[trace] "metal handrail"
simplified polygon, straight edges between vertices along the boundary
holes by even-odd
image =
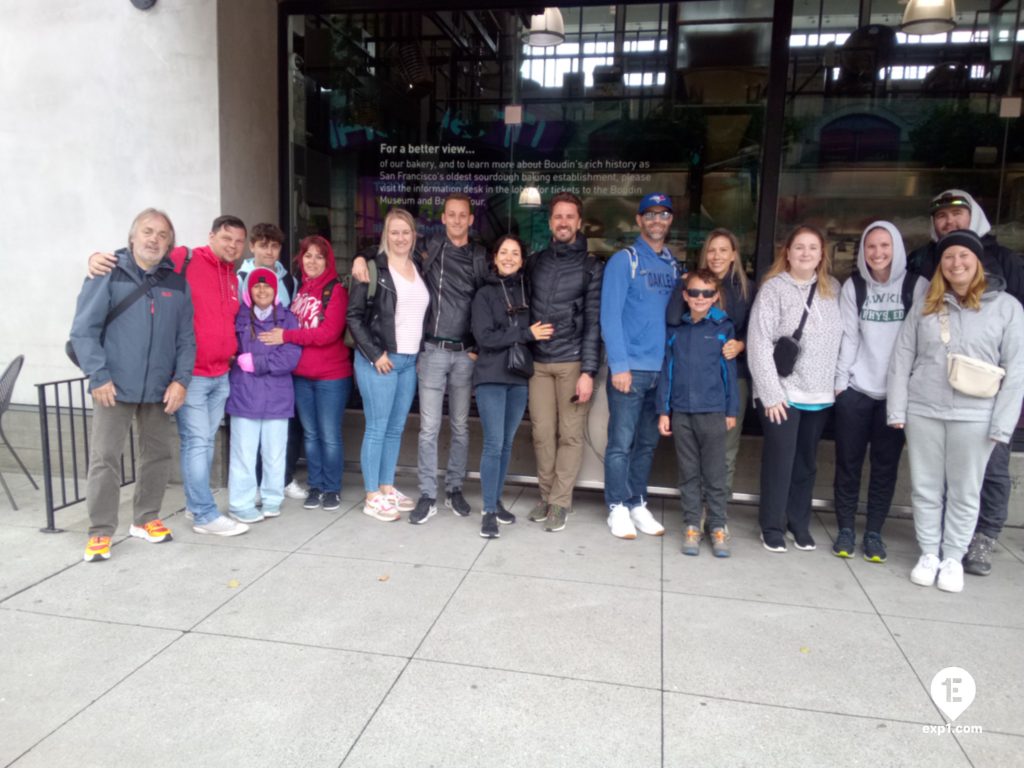
[[[38,401],[46,516],[46,526],[40,530],[47,533],[62,532],[55,524],[55,512],[85,500],[85,485],[79,481],[88,476],[89,458],[89,418],[91,397],[87,398],[86,377],[81,377],[36,384]],[[129,428],[127,463],[125,453],[121,457],[121,488],[136,481],[136,450],[133,427]],[[55,463],[59,471],[59,477],[54,476]],[[51,440],[51,426],[56,432]],[[56,498],[59,484],[59,504]],[[69,478],[67,471],[69,467],[72,472]]]

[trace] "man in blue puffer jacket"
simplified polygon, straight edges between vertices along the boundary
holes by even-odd
[[[174,244],[174,228],[166,214],[150,207],[139,214],[131,225],[128,248],[116,251],[117,264],[110,273],[84,282],[78,300],[70,338],[81,368],[89,379],[89,389],[94,402],[89,470],[86,491],[91,533],[83,559],[95,562],[109,559],[111,538],[117,526],[120,477],[120,459],[133,417],[138,421],[140,452],[131,536],[157,543],[171,540],[171,533],[158,518],[171,467],[174,432],[168,416],[180,409],[191,381],[196,349],[191,296],[185,278],[176,273],[168,255]],[[147,290],[107,324],[111,312],[145,284]]]

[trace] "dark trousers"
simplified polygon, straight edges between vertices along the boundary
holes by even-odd
[[[786,529],[799,533],[809,532],[811,505],[817,468],[815,453],[830,410],[804,411],[791,407],[787,411],[787,420],[779,424],[772,423],[764,413],[763,404],[758,403],[757,408],[764,435],[761,472],[759,522],[762,532],[784,535]]]
[[[1009,471],[1010,453],[1010,444],[995,443],[986,467],[983,484],[981,489],[979,514],[976,531],[992,538],[998,538],[1008,517],[1008,508],[1011,489],[1011,483]]]
[[[672,413],[671,423],[677,460],[680,496],[685,526],[700,526],[702,495],[707,504],[707,528],[711,530],[726,525],[726,438],[725,413]]]
[[[849,387],[837,397],[835,407],[835,464],[834,497],[838,527],[853,529],[859,496],[863,464],[870,445],[870,475],[868,491],[866,532],[879,533],[888,514],[894,494],[900,458],[905,440],[903,431],[886,425],[886,400],[876,400]]]

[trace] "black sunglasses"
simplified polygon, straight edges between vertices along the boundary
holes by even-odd
[[[717,293],[717,289],[704,289],[686,288],[685,292],[689,297],[694,298],[702,297],[705,298],[713,298]]]

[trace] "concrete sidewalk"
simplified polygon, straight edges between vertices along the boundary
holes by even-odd
[[[443,509],[424,526],[379,523],[361,513],[360,477],[346,474],[342,508],[333,514],[286,501],[283,515],[230,540],[196,535],[181,514],[181,488],[170,488],[164,509],[176,541],[158,547],[120,534],[109,563],[81,563],[87,525],[84,504],[58,513],[63,535],[41,534],[43,497],[18,476],[7,474],[21,511],[0,506],[0,765],[33,766],[624,766],[1010,766],[1024,763],[1024,709],[1018,692],[1024,679],[1024,531],[1009,529],[995,552],[993,576],[968,579],[960,596],[915,586],[907,578],[917,555],[911,521],[891,520],[885,528],[890,560],[884,566],[830,556],[832,515],[819,513],[812,529],[819,550],[770,555],[758,543],[755,509],[732,509],[733,558],[683,557],[679,502],[656,500],[651,507],[669,528],[665,537],[620,541],[609,535],[599,494],[581,492],[566,530],[550,535],[524,518],[537,497],[535,489],[512,488],[504,499],[520,520],[491,542],[478,537],[479,515],[462,520]],[[982,733],[926,733],[946,722],[928,694],[933,675],[949,666],[963,667],[976,679],[977,697],[953,726]],[[471,483],[466,496],[479,511],[479,485]],[[130,501],[122,504],[121,520],[130,522]],[[413,496],[413,480],[399,484]]]

